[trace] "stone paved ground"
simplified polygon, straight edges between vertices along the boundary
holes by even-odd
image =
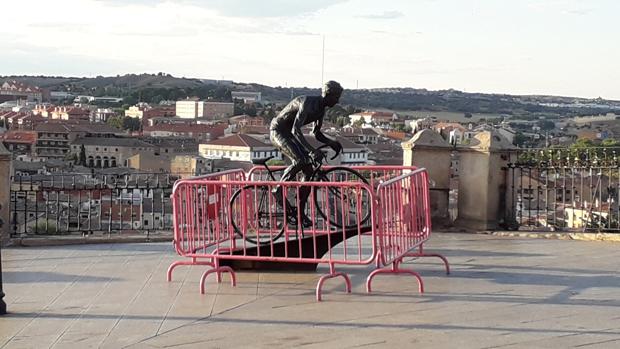
[[[206,296],[198,294],[198,281],[203,267],[182,267],[175,272],[173,283],[166,283],[165,270],[176,257],[170,243],[90,245],[58,247],[12,248],[3,250],[4,287],[10,314],[0,318],[0,347],[5,348],[254,348],[289,348],[294,347],[315,348],[412,348],[550,348],[620,348],[620,244],[614,243],[508,238],[481,235],[435,234],[426,248],[444,253],[452,262],[453,274],[446,277],[438,260],[408,260],[406,266],[415,268],[425,278],[426,294],[418,294],[415,279],[408,277],[380,276],[374,285],[375,293],[369,295],[364,292],[364,280],[372,267],[339,267],[352,275],[353,294],[343,294],[341,281],[331,280],[326,283],[324,302],[314,301],[314,289],[319,273],[238,273],[238,287],[234,288],[227,283],[217,284],[209,277]]]

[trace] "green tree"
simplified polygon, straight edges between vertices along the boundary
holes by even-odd
[[[513,143],[515,145],[519,147],[523,147],[526,143],[528,139],[529,138],[522,133],[523,132],[517,131],[514,138]]]
[[[349,122],[349,118],[346,116],[339,116],[336,120],[335,124],[339,127],[342,127],[348,124]]]
[[[65,155],[64,160],[70,162],[76,163],[78,160],[78,158],[76,154],[72,153],[67,153],[67,155]]]
[[[140,120],[138,118],[134,118],[126,116],[125,116],[122,121],[122,128],[126,130],[132,131],[136,131],[140,130],[141,124]]]
[[[114,116],[116,117],[111,117],[107,120],[107,124],[118,129],[122,130],[123,128],[123,121],[120,116]]]
[[[82,166],[86,166],[86,157],[85,146],[82,144],[80,148],[79,159],[78,164]]]
[[[537,123],[537,124],[541,129],[542,130],[551,130],[555,128],[555,124],[553,121],[547,120],[539,120]]]
[[[594,144],[591,140],[583,138],[579,138],[571,145],[571,149],[580,150],[591,148],[595,145]]]
[[[620,146],[620,142],[614,139],[606,139],[602,141],[601,146],[606,147],[618,147]]]
[[[267,163],[268,166],[281,166],[285,165],[285,162],[283,160],[275,159],[270,159]]]

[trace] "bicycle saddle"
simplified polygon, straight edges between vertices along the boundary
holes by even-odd
[[[251,160],[252,164],[257,165],[264,165],[270,160],[273,158],[274,158],[274,156],[270,156],[270,157],[259,159],[253,159]]]

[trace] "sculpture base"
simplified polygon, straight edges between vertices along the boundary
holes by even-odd
[[[356,229],[334,231],[328,234],[322,234],[315,237],[309,235],[301,239],[295,239],[279,241],[273,243],[273,255],[271,252],[271,245],[265,245],[246,248],[245,250],[237,250],[232,252],[233,255],[259,256],[271,256],[276,257],[299,258],[301,253],[301,258],[321,258],[332,248],[343,241],[358,234],[358,229]],[[286,271],[316,271],[318,263],[280,262],[225,259],[224,259],[220,259],[219,266],[228,266],[236,270]],[[372,227],[362,227],[361,233],[371,232]],[[316,256],[315,253],[315,245],[316,247]]]

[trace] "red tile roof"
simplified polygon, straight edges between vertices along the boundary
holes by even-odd
[[[269,130],[268,126],[255,126],[247,125],[249,126],[244,126],[239,129],[239,133],[244,134],[260,134],[265,135],[269,134]]]
[[[36,144],[37,136],[36,132],[28,131],[8,131],[2,135],[2,137],[4,142],[16,143],[31,144]]]

